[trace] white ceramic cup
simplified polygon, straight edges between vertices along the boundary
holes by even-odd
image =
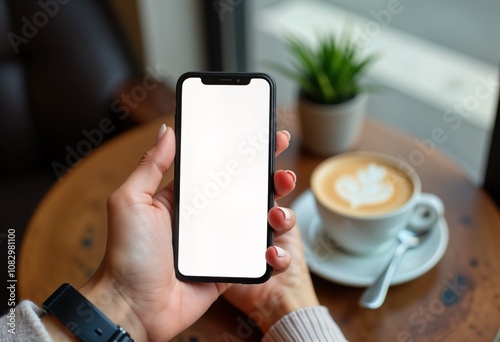
[[[441,217],[444,213],[444,206],[441,200],[435,195],[421,192],[421,181],[412,167],[403,161],[388,155],[370,152],[353,152],[338,155],[325,160],[315,169],[311,177],[311,183],[323,229],[341,248],[350,253],[359,254],[379,253],[384,251],[395,243],[398,233],[405,227],[417,205],[432,206]],[[325,178],[334,168],[347,165],[346,163],[356,161],[359,157],[374,161],[373,165],[379,165],[392,166],[391,170],[397,170],[406,180],[411,182],[412,190],[408,190],[409,194],[405,201],[396,207],[382,212],[370,213],[363,212],[364,209],[369,208],[370,203],[359,206],[359,213],[355,209],[347,212],[327,199],[324,194]],[[402,182],[392,182],[394,187],[402,186]],[[356,174],[351,176],[351,181],[357,178]],[[350,189],[357,189],[355,185]]]

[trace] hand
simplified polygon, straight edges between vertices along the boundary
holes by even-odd
[[[108,232],[106,252],[98,272],[79,290],[114,322],[122,326],[138,341],[164,341],[172,338],[197,320],[230,284],[200,283],[186,283],[176,280],[173,263],[172,234],[172,219],[174,195],[172,182],[156,193],[161,180],[173,162],[175,151],[175,142],[173,130],[162,125],[157,142],[144,156],[137,167],[121,187],[112,194],[108,202]],[[288,194],[294,187],[294,176],[284,170],[275,173],[275,186],[277,194],[281,196]],[[279,208],[272,208],[269,213],[269,222],[273,228],[282,233],[294,224],[294,217],[287,221]],[[267,262],[278,272],[287,268],[291,261],[288,253],[283,257],[278,257],[275,249],[271,246],[266,253]],[[280,131],[277,135],[277,154],[288,147],[289,135]]]
[[[224,297],[231,303],[252,318],[265,334],[275,322],[287,314],[298,309],[306,307],[319,305],[312,283],[306,262],[299,229],[296,225],[290,232],[276,236],[274,243],[278,246],[282,247],[292,256],[292,263],[285,271],[273,277],[265,283],[256,285],[234,285],[224,293]]]

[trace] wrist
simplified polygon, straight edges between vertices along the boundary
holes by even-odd
[[[80,336],[83,330],[87,340],[93,332],[93,328],[84,325],[93,321],[93,317],[102,317],[95,327],[103,327],[102,333],[106,334],[113,333],[114,328],[118,334],[118,326],[123,333],[128,335],[133,339],[139,341],[147,340],[147,336],[144,328],[127,300],[119,291],[120,287],[105,277],[95,276],[77,291],[68,284],[63,285],[44,302],[44,307],[49,313],[42,317],[42,322],[54,341],[81,341],[72,332]],[[81,318],[73,318],[79,316]]]
[[[94,305],[110,320],[115,324],[125,329],[134,340],[141,341],[147,340],[147,334],[140,319],[135,313],[131,305],[132,302],[120,291],[120,287],[117,280],[110,276],[98,271],[88,282],[79,289],[79,292],[89,301]]]
[[[319,306],[319,302],[315,294],[316,293],[311,293],[299,295],[290,293],[277,298],[271,299],[269,301],[274,307],[273,309],[262,315],[263,319],[259,322],[259,326],[263,333],[267,333],[272,326],[279,320],[292,312],[302,308],[315,306]]]

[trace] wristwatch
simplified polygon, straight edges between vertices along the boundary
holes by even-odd
[[[121,327],[115,324],[110,320],[98,309],[89,301],[75,289],[72,285],[65,283],[60,286],[42,305],[43,309],[54,316],[65,325],[65,327],[84,342],[90,341],[94,342],[135,342],[128,333]]]

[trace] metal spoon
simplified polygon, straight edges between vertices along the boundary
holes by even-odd
[[[365,290],[360,299],[359,304],[364,307],[372,309],[378,309],[383,303],[392,279],[399,264],[405,252],[409,249],[416,247],[428,236],[438,219],[438,214],[434,208],[426,205],[417,206],[408,223],[407,227],[398,234],[398,238],[400,242],[389,264],[372,285]]]

